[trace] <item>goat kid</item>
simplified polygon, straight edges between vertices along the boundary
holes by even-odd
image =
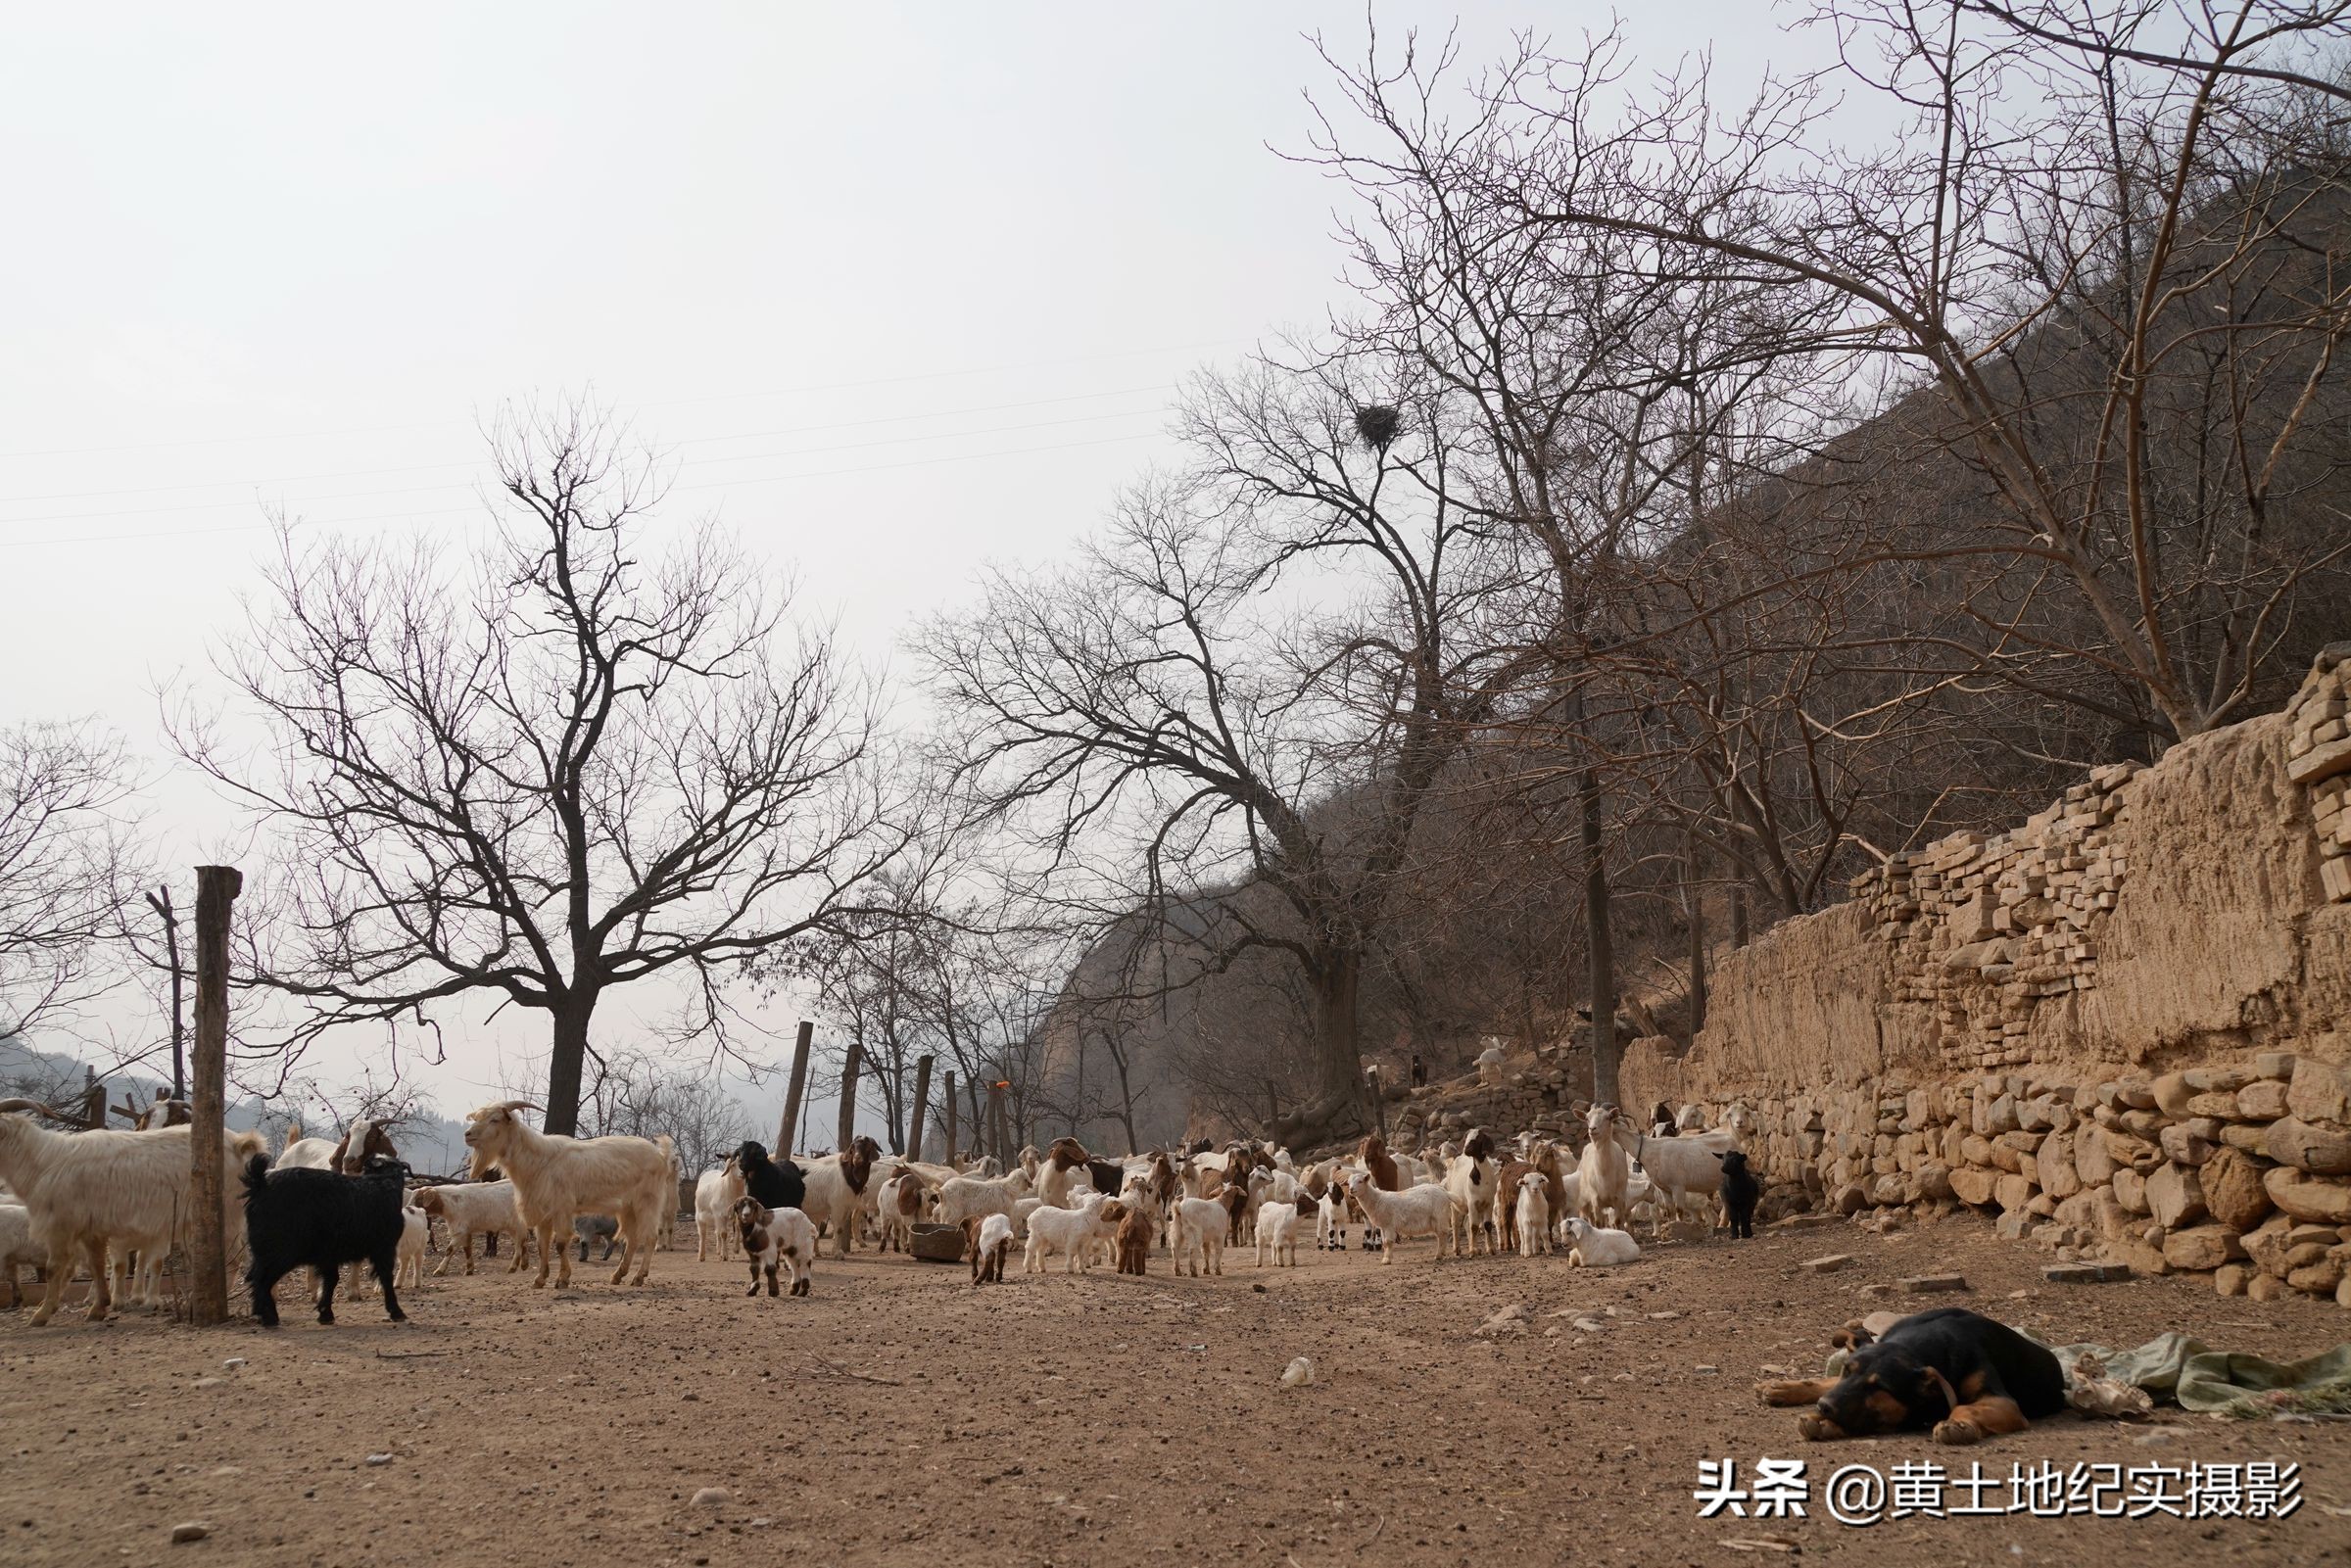
[[[1004,1263],[1014,1239],[1013,1221],[1004,1213],[990,1213],[985,1215],[974,1215],[964,1220],[965,1248],[972,1264],[972,1282],[975,1287],[988,1283],[1002,1283]]]
[[[741,1244],[749,1267],[752,1283],[745,1297],[757,1297],[762,1276],[770,1298],[779,1296],[779,1265],[791,1282],[789,1294],[794,1297],[809,1296],[818,1242],[813,1222],[797,1209],[770,1210],[748,1195],[737,1202],[735,1212]]]

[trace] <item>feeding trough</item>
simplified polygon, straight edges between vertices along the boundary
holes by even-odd
[[[960,1226],[935,1223],[918,1223],[912,1226],[912,1237],[909,1251],[912,1257],[925,1260],[954,1263],[964,1261],[964,1235]]]

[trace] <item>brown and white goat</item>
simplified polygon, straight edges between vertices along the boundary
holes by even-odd
[[[779,1296],[779,1266],[791,1281],[789,1294],[795,1297],[809,1296],[818,1242],[813,1223],[799,1211],[792,1209],[770,1210],[746,1195],[735,1207],[739,1235],[749,1268],[752,1283],[745,1296],[756,1297],[763,1276],[769,1297]]]

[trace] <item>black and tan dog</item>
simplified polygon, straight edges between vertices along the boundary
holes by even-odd
[[[2063,1373],[2053,1354],[2005,1326],[1965,1308],[1945,1307],[1904,1317],[1874,1341],[1861,1333],[1841,1377],[1758,1384],[1757,1392],[1765,1403],[1777,1406],[1816,1405],[1799,1421],[1799,1435],[1810,1442],[1932,1427],[1934,1442],[1969,1446],[1987,1437],[2018,1431],[2066,1407]]]

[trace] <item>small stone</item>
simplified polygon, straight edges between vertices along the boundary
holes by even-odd
[[[1472,1331],[1475,1336],[1489,1336],[1507,1334],[1523,1335],[1527,1330],[1529,1312],[1522,1304],[1499,1309]]]
[[[1910,1293],[1963,1292],[1971,1289],[1962,1274],[1946,1274],[1912,1276],[1904,1278],[1899,1282],[1902,1289]]]
[[[217,1387],[222,1385],[226,1379],[216,1376],[208,1376],[194,1379],[190,1387],[197,1389],[205,1389]]]
[[[1294,1358],[1282,1372],[1280,1382],[1282,1387],[1294,1387],[1314,1384],[1316,1380],[1316,1364],[1310,1356],[1301,1355]]]
[[[722,1507],[732,1500],[731,1493],[725,1487],[703,1487],[695,1493],[690,1500],[692,1505],[701,1507]]]
[[[1806,1270],[1817,1273],[1825,1273],[1842,1269],[1853,1261],[1851,1255],[1828,1255],[1803,1261],[1801,1265]]]
[[[1699,1364],[1694,1369],[1697,1374],[1718,1374],[1720,1370],[1719,1366],[1711,1364]]]
[[[226,1358],[223,1362],[224,1368],[231,1369],[239,1368],[248,1364],[247,1358],[240,1356]]]
[[[389,1452],[368,1453],[363,1461],[367,1466],[376,1467],[386,1465],[392,1462],[394,1455]]]
[[[2043,1279],[2050,1282],[2081,1284],[2105,1283],[2126,1280],[2131,1276],[2128,1266],[2120,1263],[2075,1262],[2045,1266],[2041,1272]]]
[[[1882,1299],[1893,1296],[1897,1288],[1894,1283],[1881,1281],[1868,1284],[1860,1287],[1860,1293],[1871,1298]]]
[[[2223,1297],[2236,1297],[2245,1294],[2252,1271],[2243,1264],[2231,1263],[2224,1265],[2214,1272],[2214,1284],[2216,1293]]]
[[[188,1544],[203,1541],[211,1535],[211,1527],[206,1523],[190,1521],[175,1525],[170,1532],[171,1544]]]

